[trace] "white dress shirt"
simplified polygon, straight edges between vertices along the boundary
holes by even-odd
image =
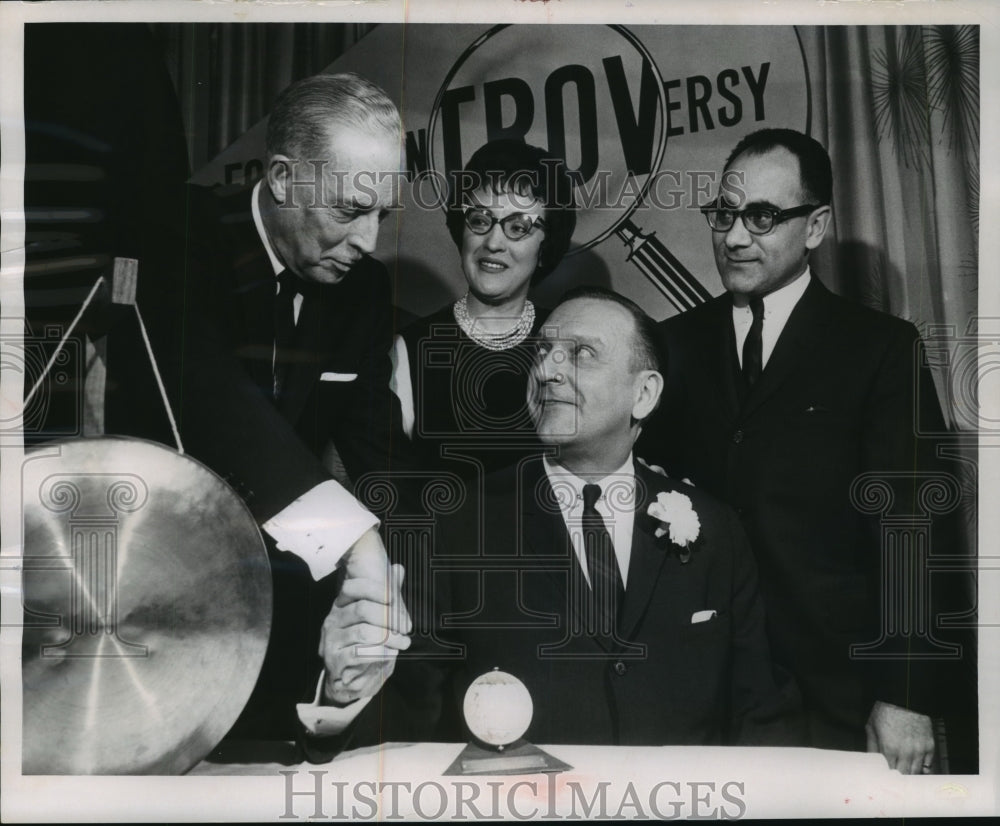
[[[611,537],[623,583],[626,587],[631,551],[635,507],[635,475],[631,453],[626,462],[614,472],[593,483],[601,486],[602,494],[594,506],[601,516]],[[588,483],[545,456],[543,460],[544,468],[571,538],[577,559],[589,585],[590,580],[583,537],[583,487]]]
[[[762,332],[762,369],[766,366],[778,339],[794,308],[808,287],[810,276],[810,271],[808,265],[803,273],[793,281],[763,297],[764,309]],[[734,305],[732,310],[737,354],[741,368],[743,346],[752,323],[752,312],[749,306],[739,307]]]

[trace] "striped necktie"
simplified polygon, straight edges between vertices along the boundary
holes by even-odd
[[[583,533],[586,558],[591,587],[589,617],[599,634],[608,635],[613,632],[618,611],[624,599],[624,587],[611,537],[600,514],[595,506],[602,493],[600,486],[593,484],[586,484],[583,489]]]

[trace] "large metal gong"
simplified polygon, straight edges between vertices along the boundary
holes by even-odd
[[[132,439],[109,437],[73,441],[27,453],[22,474],[24,533],[23,729],[22,766],[24,774],[173,774],[186,772],[209,752],[233,724],[248,699],[263,661],[271,622],[271,576],[262,537],[246,506],[227,484],[197,461],[160,445]]]

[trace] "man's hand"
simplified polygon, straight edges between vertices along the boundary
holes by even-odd
[[[878,701],[873,706],[866,725],[867,747],[868,752],[881,752],[886,758],[890,767],[904,774],[930,773],[933,761],[935,748],[931,718],[901,707]]]
[[[347,579],[360,578],[386,583],[388,579],[389,567],[388,558],[380,537],[376,530],[372,528],[365,532],[346,553],[342,559],[342,563],[346,571]]]
[[[398,651],[409,648],[411,621],[402,599],[401,590],[404,574],[402,566],[389,564],[380,539],[375,531],[371,529],[351,549],[345,559],[346,576],[340,592],[323,624],[319,652],[327,671],[323,693],[325,700],[345,704],[377,693],[393,671]]]

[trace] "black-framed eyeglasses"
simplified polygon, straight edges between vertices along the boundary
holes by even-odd
[[[741,219],[744,226],[749,233],[756,235],[764,235],[769,233],[779,224],[792,218],[808,214],[822,206],[815,204],[807,204],[783,210],[768,206],[753,205],[741,210],[737,210],[712,206],[701,207],[701,211],[705,216],[712,231],[730,231],[738,215]]]
[[[469,230],[478,235],[484,235],[490,232],[495,224],[499,223],[504,234],[509,240],[517,241],[526,237],[537,227],[541,229],[545,229],[545,223],[543,219],[523,213],[513,213],[500,219],[484,208],[467,205],[464,209],[464,221]]]

